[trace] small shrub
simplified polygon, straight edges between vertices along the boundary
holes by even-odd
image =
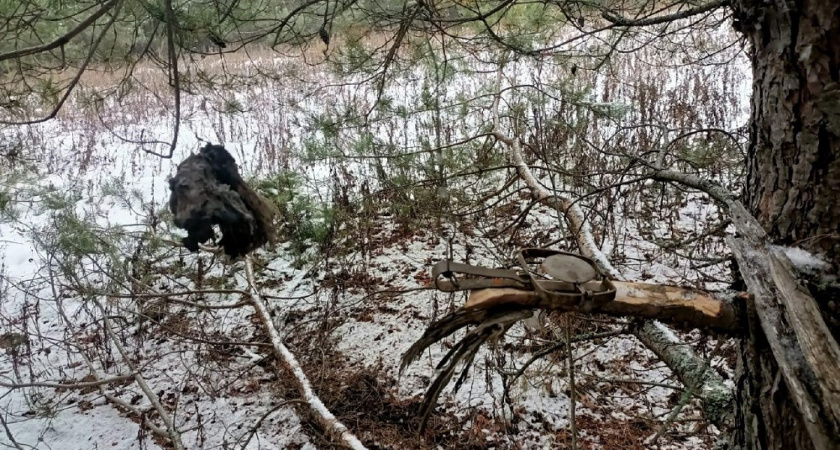
[[[335,217],[333,208],[329,205],[314,199],[307,194],[302,186],[301,178],[299,174],[286,169],[269,178],[258,181],[255,186],[259,192],[276,205],[280,212],[282,232],[282,236],[290,243],[290,252],[296,258],[295,265],[301,265],[304,261],[304,256],[311,247],[321,248],[330,242],[331,231],[334,227]]]

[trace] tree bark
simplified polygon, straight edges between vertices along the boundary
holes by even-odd
[[[658,320],[678,327],[707,329],[715,333],[728,334],[741,333],[744,316],[736,303],[715,298],[705,292],[693,289],[674,286],[618,281],[613,281],[616,291],[615,299],[603,305],[586,308],[573,302],[552,303],[544,302],[536,291],[510,288],[473,289],[463,309],[471,310],[504,307],[586,313],[599,313],[621,317],[631,317]],[[460,290],[449,281],[439,281],[435,284],[439,290],[450,292]]]
[[[834,261],[840,253],[840,203],[836,197],[840,192],[840,160],[836,157],[840,142],[840,3],[835,1],[805,0],[771,1],[742,0],[734,2],[736,24],[752,44],[752,60],[754,77],[747,185],[744,193],[745,204],[765,227],[771,238],[782,244],[794,244],[826,253]]]
[[[840,254],[840,160],[837,156],[840,149],[840,2],[821,0],[732,0],[736,28],[743,33],[749,42],[754,75],[750,140],[747,157],[748,174],[743,201],[776,244],[793,245],[824,254],[836,271]],[[742,340],[737,381],[737,431],[733,437],[733,447],[747,449],[819,449],[840,447],[835,439],[819,442],[813,441],[814,427],[829,431],[837,424],[819,423],[824,417],[810,417],[797,406],[801,393],[786,384],[768,340],[791,330],[774,330],[753,315],[748,338]],[[814,296],[827,323],[835,323],[832,312],[837,298],[823,291]],[[837,327],[832,328],[834,339],[838,336]]]

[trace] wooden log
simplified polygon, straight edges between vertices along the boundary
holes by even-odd
[[[718,299],[703,291],[680,287],[641,283],[614,281],[616,289],[616,298],[603,306],[587,312],[613,315],[654,319],[685,327],[709,329],[729,333],[736,332],[740,325],[740,315],[736,306],[731,302]],[[506,305],[538,309],[551,309],[542,305],[539,297],[535,292],[510,288],[492,288],[472,291],[464,308],[468,310],[485,309]],[[562,311],[580,311],[578,307],[570,306]]]
[[[729,244],[738,260],[740,271],[754,299],[755,309],[766,338],[790,393],[816,448],[840,448],[840,350],[827,327],[813,298],[798,284],[787,257],[779,250],[753,244],[742,238],[729,238]]]

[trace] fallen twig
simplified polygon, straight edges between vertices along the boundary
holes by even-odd
[[[33,388],[34,387],[60,389],[87,389],[93,387],[98,387],[103,385],[122,382],[133,379],[135,375],[131,375],[119,376],[111,378],[98,380],[90,382],[78,382],[56,383],[45,382],[23,383],[7,383],[0,381],[0,387],[4,387],[10,389]]]
[[[147,397],[165,425],[169,439],[170,439],[175,450],[184,450],[180,434],[177,430],[174,422],[161,403],[157,394],[153,391],[139,372],[134,368],[129,354],[119,340],[105,311],[98,299],[94,298],[92,299],[103,314],[104,327],[112,342],[122,357],[124,361],[129,367],[135,373],[133,377],[143,393]]]

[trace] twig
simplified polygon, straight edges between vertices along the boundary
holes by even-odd
[[[678,391],[683,391],[686,389],[682,386],[666,383],[646,381],[634,379],[612,378],[607,378],[592,374],[585,373],[581,373],[582,376],[595,379],[606,383],[619,384],[632,384],[646,386],[658,387]]]
[[[25,450],[21,446],[15,439],[11,431],[8,426],[6,421],[2,414],[0,414],[0,423],[3,427],[7,436],[11,443],[16,449],[21,450]],[[29,446],[33,449],[34,447]]]
[[[245,449],[249,446],[248,445],[253,437],[257,432],[259,428],[262,424],[269,416],[283,407],[295,403],[307,403],[303,400],[297,399],[293,399],[282,402],[271,409],[261,416],[253,426],[250,431],[247,438],[240,448]]]
[[[167,431],[159,427],[150,420],[145,414],[135,407],[107,392],[103,389],[104,383],[97,386],[101,394],[110,402],[141,418],[145,426],[155,434],[163,438],[169,438]],[[81,350],[83,347],[77,342],[73,342],[72,345],[80,349],[79,355],[84,361],[92,377],[97,381],[101,380],[95,366],[88,356]],[[59,299],[56,303],[58,314],[64,322],[69,331],[74,331],[70,333],[71,336],[76,335],[71,321],[64,310],[62,302]],[[49,280],[53,295],[56,299],[60,298],[56,289],[56,284],[53,271],[48,264]],[[71,337],[72,341],[76,339]]]
[[[145,412],[123,400],[111,394],[102,391],[103,394],[108,401],[121,408],[142,419],[143,421],[143,425],[157,435],[165,439],[169,438],[170,436],[167,430],[160,427],[150,420]]]
[[[175,426],[174,422],[162,405],[156,393],[150,387],[139,372],[134,375],[135,380],[158,414],[166,427],[168,435],[173,445],[176,450],[184,450],[180,435]],[[119,340],[106,313],[104,308],[97,298],[92,298],[93,301],[104,315],[103,321],[105,329],[124,361],[133,372],[137,372],[134,368],[129,354]]]
[[[65,389],[87,389],[93,387],[97,387],[108,384],[123,382],[134,378],[134,374],[130,375],[120,376],[106,379],[100,379],[95,381],[89,382],[57,383],[44,382],[24,383],[17,384],[13,383],[0,382],[0,387],[4,387],[10,389],[17,389],[38,387],[42,388]]]
[[[181,120],[181,95],[180,78],[178,64],[178,54],[175,45],[174,36],[175,18],[171,0],[164,0],[165,9],[166,29],[168,56],[170,67],[170,82],[173,88],[175,114],[174,118],[173,137],[167,154],[165,155],[151,151],[143,150],[149,153],[164,158],[171,158],[177,145]]]
[[[546,349],[540,351],[531,356],[514,375],[511,381],[514,381],[524,374],[525,370],[537,360],[549,354],[560,350],[566,348],[567,344],[566,341],[561,341]],[[628,333],[624,329],[620,330],[598,333],[594,333],[575,336],[570,340],[574,343],[601,338],[605,338],[617,336]]]
[[[576,414],[576,392],[574,372],[574,353],[572,348],[571,329],[571,313],[565,313],[565,337],[567,349],[566,356],[570,388],[570,417],[571,439],[571,446],[572,450],[577,450],[577,437]]]

